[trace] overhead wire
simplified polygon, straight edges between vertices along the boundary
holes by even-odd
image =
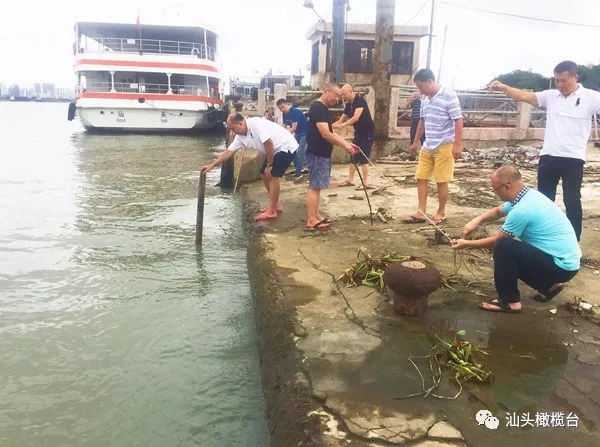
[[[490,10],[458,4],[442,0],[439,3],[458,8],[495,15],[510,17],[541,22],[574,26],[597,29],[600,29],[600,25],[585,24],[567,21],[543,18],[524,15],[514,13],[510,13]]]
[[[425,1],[418,10],[409,20],[405,22],[403,26],[406,26],[416,18],[421,12],[430,2],[430,0],[425,0]]]

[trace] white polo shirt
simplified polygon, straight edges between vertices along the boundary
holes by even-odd
[[[282,151],[293,153],[298,149],[299,145],[294,136],[288,130],[277,124],[263,117],[253,117],[245,119],[248,130],[246,135],[236,135],[229,147],[227,149],[231,151],[236,151],[244,147],[258,150],[265,153],[264,143],[271,138],[274,148],[275,154]]]
[[[557,89],[541,91],[536,93],[537,101],[539,106],[546,109],[547,115],[544,143],[540,155],[548,155],[560,157],[575,158],[585,161],[587,144],[592,131],[592,118],[594,114],[600,113],[600,92],[588,89],[579,84],[577,90],[565,98]]]

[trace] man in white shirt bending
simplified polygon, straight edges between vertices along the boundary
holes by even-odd
[[[262,117],[245,118],[241,113],[233,113],[227,117],[227,125],[236,135],[229,147],[219,155],[215,161],[203,167],[201,171],[206,172],[219,165],[233,156],[236,151],[244,147],[255,149],[265,153],[266,157],[260,171],[261,176],[269,195],[269,204],[255,217],[255,221],[271,220],[276,219],[283,209],[279,201],[280,181],[293,160],[299,145],[293,135],[281,126]]]

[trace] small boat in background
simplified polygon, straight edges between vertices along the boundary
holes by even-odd
[[[86,130],[165,132],[198,131],[222,127],[225,118],[223,107],[223,81],[217,51],[217,34],[207,28],[154,23],[141,25],[138,17],[137,23],[78,22],[74,27],[75,40],[73,47],[76,81],[74,105],[69,107],[68,119],[73,120],[77,116]]]

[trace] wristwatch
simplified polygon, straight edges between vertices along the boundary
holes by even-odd
[[[267,163],[266,166],[268,167],[272,167],[273,165],[273,163]]]

